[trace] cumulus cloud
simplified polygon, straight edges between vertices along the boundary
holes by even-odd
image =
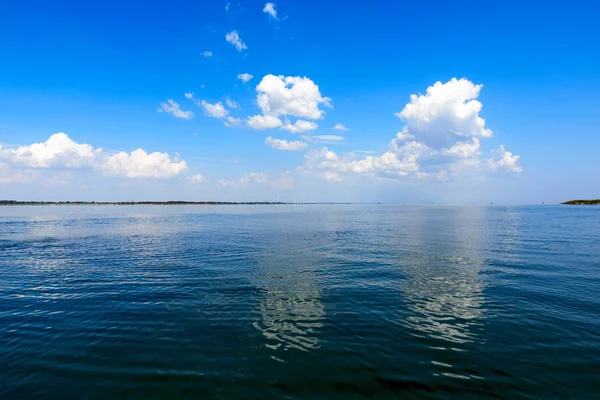
[[[241,118],[237,118],[229,116],[228,116],[226,121],[224,123],[225,126],[231,128],[240,126],[242,123],[243,122]]]
[[[491,151],[494,157],[489,159],[488,162],[493,170],[503,170],[511,172],[521,172],[522,168],[518,164],[520,156],[511,154],[513,153],[507,151],[503,145],[500,145],[497,150]]]
[[[394,178],[406,177],[446,179],[468,173],[484,174],[490,170],[501,170],[520,173],[519,156],[510,153],[502,146],[494,152],[487,165],[480,160],[481,150],[481,141],[494,135],[479,115],[483,105],[477,100],[482,87],[467,80],[454,78],[445,83],[438,82],[428,88],[425,95],[411,95],[409,103],[396,115],[405,122],[404,128],[391,140],[388,151],[379,156],[370,155],[358,158],[356,152],[339,155],[325,147],[306,153],[302,170],[313,171],[321,178],[332,181],[342,180],[345,176],[360,174],[377,177]],[[326,139],[332,140],[327,134],[313,137],[315,141]]]
[[[404,176],[419,169],[416,156],[408,154],[401,158],[396,154],[391,152],[387,152],[378,157],[374,156],[368,156],[362,159],[356,159],[354,153],[349,153],[343,156],[339,155],[325,147],[311,151],[306,154],[303,169],[308,170],[317,170],[324,179],[337,181],[342,179],[342,175],[353,174],[371,174],[377,176]]]
[[[279,128],[283,126],[282,121],[278,118],[268,115],[256,115],[248,118],[247,125],[254,129],[261,130]]]
[[[212,51],[205,51],[201,54],[206,58],[212,57],[213,53],[212,55]]]
[[[258,93],[257,98],[257,103],[264,115],[268,115],[276,117],[287,115],[312,119],[322,119],[326,113],[318,108],[320,104],[331,107],[331,100],[321,95],[319,88],[311,79],[305,77],[277,76],[269,74],[264,77],[256,88]]]
[[[348,131],[349,129],[342,124],[340,123],[336,123],[338,124],[334,125],[333,130],[344,131]]]
[[[470,141],[458,142],[453,147],[442,149],[442,154],[455,156],[464,159],[471,158],[479,154],[480,142],[477,138],[474,138]]]
[[[401,111],[396,114],[405,124],[401,137],[411,135],[431,147],[439,147],[453,145],[456,141],[468,139],[473,137],[488,138],[492,136],[493,132],[485,127],[485,120],[478,115],[483,106],[477,99],[483,85],[476,85],[464,78],[460,79],[454,78],[445,83],[438,82],[427,88],[426,95],[410,95],[410,101]]]
[[[248,73],[241,73],[237,75],[237,79],[238,79],[244,82],[245,83],[249,82],[253,77],[254,76]]]
[[[239,109],[240,108],[240,104],[237,102],[228,97],[226,99],[226,105],[231,108],[235,109]]]
[[[48,168],[55,167],[76,168],[92,165],[101,149],[95,150],[90,144],[81,144],[77,143],[71,139],[64,133],[55,133],[47,141],[26,146],[19,147],[15,149],[4,149],[0,144],[0,159],[13,163],[36,168]]]
[[[226,37],[226,41],[233,45],[240,52],[248,48],[246,44],[242,41],[237,31],[234,30],[226,34],[225,39]]]
[[[268,2],[270,3],[266,3],[262,11],[270,15],[272,18],[277,19],[278,19],[276,10],[275,9],[275,5],[276,4]]]
[[[168,153],[164,153],[156,152],[148,154],[143,149],[137,149],[130,153],[122,152],[109,156],[99,165],[99,169],[104,173],[111,176],[116,176],[130,178],[167,178],[174,177],[187,170],[187,165],[185,161],[178,161],[171,159]]]
[[[194,113],[190,111],[184,111],[180,108],[179,104],[169,98],[166,103],[164,102],[161,103],[159,109],[158,107],[158,112],[164,112],[172,114],[174,117],[178,118],[187,119],[191,119],[194,115]]]
[[[215,118],[223,118],[228,115],[228,112],[220,101],[214,104],[211,104],[203,100],[202,99],[201,104],[202,108],[203,107],[205,115]]]
[[[80,144],[71,139],[64,133],[55,133],[47,141],[17,148],[4,148],[0,145],[0,159],[15,165],[41,169],[55,168],[60,169],[90,169],[112,176],[119,176],[131,178],[165,178],[177,176],[188,168],[185,161],[174,160],[166,153],[155,152],[150,154],[141,149],[136,150],[130,153],[122,152],[111,155],[107,154],[101,149],[95,149],[91,144]],[[27,179],[35,175],[30,171],[24,170],[15,179]]]
[[[294,151],[298,151],[304,149],[308,146],[307,143],[300,141],[289,141],[282,139],[276,139],[269,136],[265,139],[265,143],[271,147],[277,150]]]
[[[294,124],[288,123],[285,124],[282,128],[294,134],[296,133],[300,133],[317,129],[319,127],[316,123],[308,121],[301,120],[297,120]]]

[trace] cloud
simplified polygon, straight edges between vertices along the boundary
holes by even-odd
[[[249,82],[253,77],[254,76],[248,73],[241,73],[237,75],[237,79],[241,80],[245,83]]]
[[[479,154],[480,143],[477,138],[473,138],[470,142],[459,142],[450,148],[446,148],[442,150],[442,154],[455,156],[464,159],[471,158]]]
[[[107,157],[98,167],[105,175],[132,178],[167,178],[174,177],[188,169],[187,165],[185,161],[180,161],[172,160],[168,153],[164,153],[156,152],[148,154],[143,149],[137,149],[130,153],[122,152]]]
[[[226,99],[226,105],[231,108],[235,109],[239,109],[240,108],[240,104],[237,102],[228,97]]]
[[[379,156],[369,155],[360,158],[356,152],[339,155],[325,147],[306,153],[302,170],[315,172],[317,176],[330,181],[341,180],[350,175],[364,175],[372,177],[403,179],[412,177],[416,178],[449,179],[468,174],[482,175],[488,172],[501,170],[519,173],[522,169],[518,164],[519,156],[511,154],[502,146],[493,152],[493,157],[488,160],[487,164],[480,161],[481,149],[481,141],[492,136],[492,131],[485,126],[485,121],[478,115],[483,105],[476,100],[482,87],[464,79],[459,80],[454,78],[444,84],[438,82],[428,88],[425,95],[411,95],[409,103],[397,114],[406,124],[401,131],[391,140],[388,151]],[[311,138],[316,142],[333,139],[328,135],[318,135]]]
[[[275,5],[276,4],[268,2],[270,3],[266,3],[263,9],[263,12],[268,13],[272,18],[277,19],[278,19],[276,10],[275,9]]]
[[[237,50],[241,52],[243,50],[248,49],[247,45],[243,42],[239,36],[238,32],[234,30],[228,33],[227,33],[225,37],[227,42],[231,43]]]
[[[209,58],[213,56],[212,51],[205,51],[201,54],[206,58]]]
[[[311,151],[306,154],[303,169],[308,171],[313,170],[319,172],[321,177],[327,180],[337,181],[342,179],[342,175],[353,174],[369,174],[374,176],[393,177],[405,176],[410,172],[418,171],[419,167],[415,155],[407,155],[400,159],[395,153],[387,152],[378,157],[372,156],[368,156],[362,159],[356,159],[353,153],[349,153],[343,156],[339,155],[325,147]]]
[[[469,139],[473,137],[488,138],[493,135],[492,130],[485,128],[485,120],[478,116],[483,104],[476,100],[483,85],[476,85],[464,78],[460,79],[454,78],[444,84],[438,81],[432,86],[428,87],[425,95],[410,95],[410,101],[396,116],[406,123],[401,135],[396,139],[403,139],[411,135],[431,147],[449,146],[459,140]]]
[[[195,175],[188,177],[187,180],[188,182],[197,183],[205,182],[206,180],[206,179],[203,175],[199,174],[195,174]]]
[[[28,146],[24,146],[13,149],[4,149],[0,144],[0,160],[35,168],[47,168],[56,167],[75,168],[87,166],[91,166],[94,162],[98,153],[102,151],[101,149],[95,150],[90,144],[79,144],[72,140],[64,133],[55,133],[47,141],[40,143],[35,143]]]
[[[170,99],[166,101],[168,103],[162,102],[159,107],[157,112],[164,112],[172,114],[174,117],[178,118],[187,119],[191,119],[194,115],[194,113],[190,111],[185,111],[181,110],[179,104],[174,101]]]
[[[317,129],[318,127],[317,123],[301,120],[297,120],[294,124],[286,123],[282,128],[294,134],[296,133],[300,133]]]
[[[214,104],[211,104],[203,100],[202,99],[201,104],[202,108],[203,107],[205,115],[215,118],[223,118],[228,115],[228,112],[220,101]]]
[[[272,116],[266,115],[256,115],[248,118],[247,125],[254,129],[261,130],[279,128],[283,126],[282,121],[278,118]]]
[[[338,124],[334,125],[333,130],[344,131],[348,131],[349,129],[342,124],[340,123],[336,123]]]
[[[517,164],[521,156],[515,155],[505,149],[501,144],[497,150],[492,151],[494,158],[491,158],[487,161],[493,170],[503,170],[511,172],[521,172],[522,168]]]
[[[322,96],[317,85],[311,79],[304,77],[291,77],[277,76],[269,74],[264,77],[256,88],[258,93],[257,98],[257,103],[264,115],[268,115],[276,117],[287,115],[312,119],[322,119],[326,113],[318,108],[320,104],[331,107],[331,99]]]
[[[15,165],[41,169],[88,169],[100,172],[107,175],[134,178],[165,178],[177,176],[188,168],[185,161],[174,160],[166,153],[156,152],[149,154],[140,148],[130,153],[120,152],[112,155],[104,153],[102,149],[95,149],[91,144],[80,144],[71,139],[64,133],[55,133],[46,141],[16,148],[4,148],[0,145],[0,159]],[[31,177],[35,174],[26,170],[20,175],[16,175],[15,179],[28,179],[27,176]],[[63,172],[61,177],[67,176]]]
[[[311,137],[319,141],[341,141],[345,140],[345,137],[337,135],[315,135]]]
[[[282,139],[275,139],[269,136],[265,139],[265,143],[271,147],[277,150],[294,151],[298,151],[307,148],[307,143],[300,141],[289,141]]]
[[[224,126],[232,128],[233,127],[237,127],[241,125],[243,121],[242,122],[241,118],[236,118],[229,116],[228,115],[226,122],[224,122]]]

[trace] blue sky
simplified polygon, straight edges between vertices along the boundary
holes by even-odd
[[[212,1],[107,1],[5,2],[0,13],[0,198],[33,199],[128,200],[178,199],[193,200],[269,200],[338,201],[469,203],[523,203],[556,202],[572,198],[600,197],[600,50],[599,5],[592,1],[558,2],[553,1],[369,2],[276,1],[267,9],[265,1]],[[182,113],[158,112],[170,99],[179,105]],[[244,45],[238,48],[225,37],[234,31]],[[254,76],[247,83],[237,78],[243,72]],[[265,118],[279,126],[267,130]],[[260,125],[250,122],[253,116],[261,117]],[[438,81],[441,89],[428,94]],[[349,130],[332,129],[339,123]],[[227,99],[240,104],[230,108]]]

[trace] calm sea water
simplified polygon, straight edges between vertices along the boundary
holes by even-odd
[[[291,399],[412,398],[418,399],[471,398],[600,398],[600,206],[482,207],[338,206],[0,207],[0,396],[4,399],[66,399],[287,398]]]

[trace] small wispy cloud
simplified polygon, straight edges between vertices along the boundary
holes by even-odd
[[[170,99],[166,103],[162,102],[157,110],[159,112],[164,112],[172,114],[174,117],[178,118],[187,119],[191,119],[194,115],[194,113],[190,111],[184,111],[180,108],[179,104],[174,101]],[[187,93],[186,96],[187,98]]]
[[[201,54],[206,58],[208,58],[212,57],[213,54],[212,51],[205,51]]]
[[[237,79],[241,80],[245,83],[249,82],[253,77],[254,76],[248,73],[242,73],[237,75]]]
[[[233,45],[238,51],[240,51],[248,49],[247,45],[242,41],[237,31],[235,30],[230,32],[225,35],[226,41]]]
[[[221,102],[218,102],[214,104],[211,104],[203,100],[202,99],[201,104],[204,110],[204,114],[211,117],[216,118],[222,118],[228,115],[228,111],[226,110]]]
[[[375,152],[376,151],[368,150],[355,150],[352,152],[356,153],[365,154],[374,154]]]
[[[241,107],[239,103],[235,101],[228,97],[226,97],[226,105],[231,108],[235,109],[239,109]]]
[[[341,141],[345,140],[345,137],[337,135],[316,135],[312,137],[316,140],[323,141]]]
[[[229,116],[228,116],[226,121],[224,123],[225,126],[231,128],[237,127],[241,125],[243,121],[242,120],[241,118],[237,118]]]
[[[335,125],[334,124],[333,130],[343,131],[347,131],[350,129],[346,127],[343,124],[339,123]]]
[[[195,183],[205,182],[206,180],[206,179],[203,175],[199,174],[194,174],[196,175],[191,176],[186,179],[188,182]]]
[[[266,3],[263,9],[263,12],[268,13],[272,18],[277,19],[278,19],[277,15],[277,11],[275,9],[275,4],[270,2],[268,3]]]

